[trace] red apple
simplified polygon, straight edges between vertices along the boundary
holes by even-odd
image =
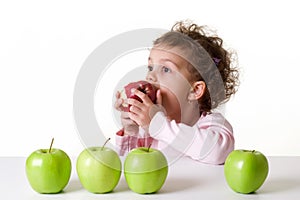
[[[156,93],[157,89],[155,86],[148,82],[143,80],[139,81],[130,83],[124,87],[124,89],[121,93],[121,97],[124,99],[128,98],[132,98],[142,102],[142,100],[137,96],[133,93],[133,89],[136,89],[148,95],[148,96],[154,104],[155,102],[156,104]],[[125,103],[121,106],[123,106],[123,111],[128,112],[131,106]]]

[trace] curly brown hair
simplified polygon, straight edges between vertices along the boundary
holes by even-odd
[[[199,100],[200,111],[210,112],[213,109],[219,105],[228,101],[232,95],[236,93],[239,85],[239,70],[234,66],[234,53],[226,50],[223,46],[223,40],[216,35],[211,35],[212,31],[206,26],[199,26],[193,23],[180,21],[175,24],[170,31],[166,33],[154,41],[154,45],[157,46],[162,45],[170,47],[178,47],[185,52],[188,56],[187,60],[191,65],[188,69],[192,76],[193,81],[204,81],[206,85],[206,89],[203,96]]]

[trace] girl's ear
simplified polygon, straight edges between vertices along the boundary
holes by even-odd
[[[206,85],[204,81],[196,81],[198,82],[194,82],[192,86],[191,91],[188,97],[188,100],[193,101],[191,100],[196,100],[200,99],[203,95],[205,91],[206,87]]]

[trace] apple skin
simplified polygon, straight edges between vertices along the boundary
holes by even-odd
[[[226,180],[229,186],[236,192],[246,194],[252,193],[259,189],[262,185],[266,179],[269,171],[269,167],[267,158],[259,151],[239,150],[233,150],[228,156],[225,162],[224,167],[224,171]]]
[[[153,148],[149,148],[149,153],[147,147],[140,147],[130,151],[127,156],[124,162],[124,173],[126,181],[130,189],[135,192],[141,194],[147,194],[154,193],[160,190],[164,183],[167,177],[168,173],[168,164],[166,159],[162,152]]]
[[[121,161],[117,153],[113,150],[107,147],[91,147],[82,151],[78,157],[76,166],[79,179],[81,183],[85,189],[92,193],[106,193],[111,192],[115,188],[119,181],[121,175],[121,171],[122,167]]]
[[[70,178],[71,172],[71,161],[69,157],[63,150],[57,149],[51,149],[51,152],[49,154],[48,149],[41,149],[35,151],[27,158],[26,163],[26,172],[27,178],[31,186],[36,192],[41,193],[49,194],[54,193],[58,193],[62,191],[68,183]]]
[[[121,97],[124,99],[128,98],[132,98],[142,102],[142,100],[132,92],[134,88],[135,89],[136,89],[148,95],[148,96],[154,104],[155,102],[156,104],[156,95],[157,89],[155,86],[148,82],[143,80],[135,82],[132,82],[125,86],[123,91],[121,93]],[[128,112],[129,112],[130,106],[132,105],[128,105],[124,103],[123,106],[123,111]]]

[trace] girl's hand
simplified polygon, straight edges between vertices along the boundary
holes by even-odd
[[[130,112],[127,112],[121,111],[121,122],[124,129],[124,135],[135,136],[137,136],[139,132],[139,125],[131,119],[130,120],[129,113]]]
[[[123,104],[125,100],[121,98],[121,97],[119,90],[116,94],[116,101],[114,107],[121,112],[121,122],[124,129],[124,135],[127,135],[134,136],[138,134],[139,128],[138,124],[133,121],[129,116],[129,112],[125,112],[124,113],[122,104]]]
[[[148,96],[142,92],[138,90],[133,91],[137,97],[138,96],[142,101],[142,103],[137,100],[131,98],[127,99],[127,103],[131,105],[130,110],[128,114],[129,118],[136,122],[136,123],[144,129],[147,130],[150,123],[150,122],[156,113],[160,111],[164,111],[162,105],[162,97],[161,92],[159,89],[156,94],[157,98],[157,104],[154,104]]]
[[[121,98],[121,93],[118,91],[117,90],[116,97],[116,101],[114,105],[114,108],[119,111],[122,111],[123,110],[123,106],[121,105],[124,103],[124,99]]]

